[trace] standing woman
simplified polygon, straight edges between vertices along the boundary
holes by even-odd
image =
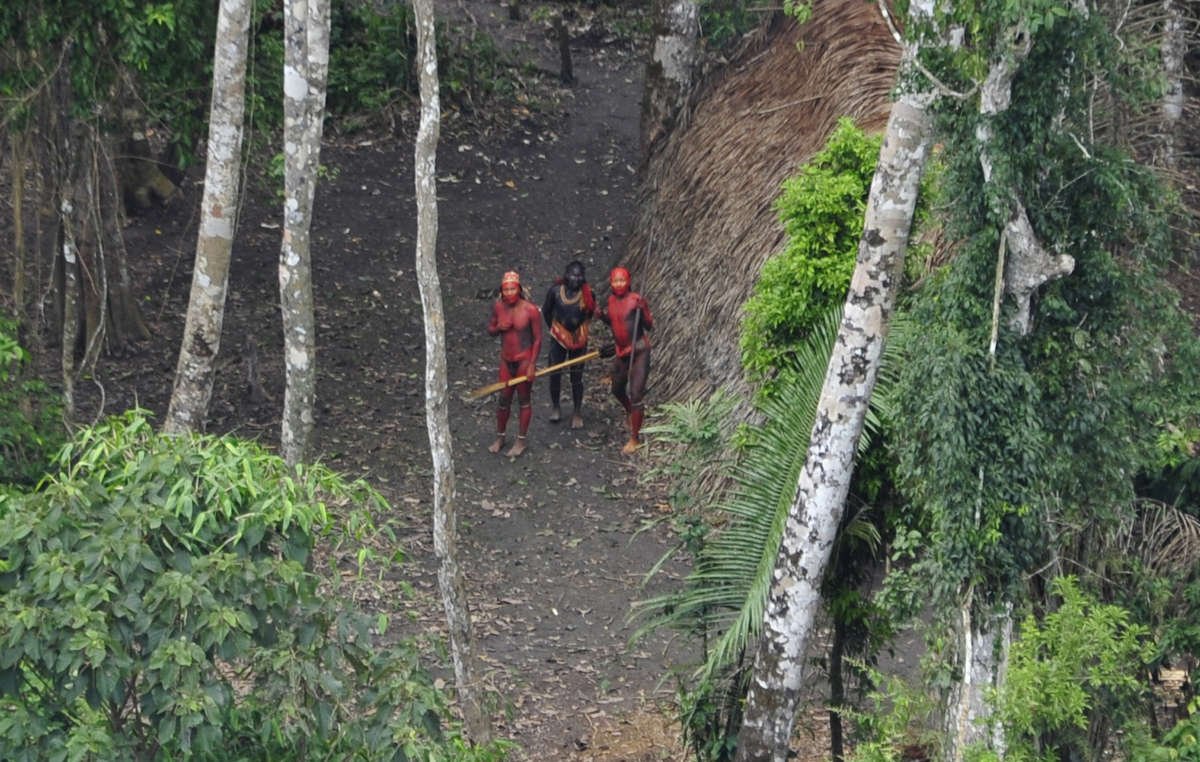
[[[541,311],[553,340],[549,344],[547,365],[553,365],[582,356],[587,352],[589,324],[596,312],[596,302],[586,279],[584,265],[577,260],[569,263],[563,275],[548,290]],[[579,365],[571,368],[570,375],[573,410],[570,425],[572,429],[583,428],[581,409],[583,397],[583,366]],[[562,382],[561,373],[553,373],[549,380],[549,391],[552,405],[551,422],[561,421],[560,401]]]
[[[622,449],[623,454],[633,454],[640,445],[640,431],[644,416],[644,397],[650,366],[650,342],[647,332],[653,328],[653,319],[647,302],[642,296],[631,290],[631,279],[628,269],[617,267],[610,272],[610,294],[600,318],[610,326],[616,348],[612,369],[612,393],[624,408],[628,417],[630,437]]]
[[[487,329],[489,335],[501,337],[501,354],[498,380],[505,382],[522,375],[526,380],[514,386],[508,386],[501,391],[497,409],[497,435],[488,452],[497,453],[504,447],[514,390],[519,402],[519,428],[517,440],[505,454],[509,457],[521,456],[527,447],[527,434],[532,414],[531,403],[531,386],[536,374],[535,366],[542,340],[542,327],[537,306],[522,297],[519,276],[514,270],[504,273],[501,284],[501,297],[493,305]]]

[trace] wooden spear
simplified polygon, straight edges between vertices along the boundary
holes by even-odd
[[[525,374],[505,381],[501,381],[478,388],[466,395],[466,399],[478,399],[502,390],[511,386],[515,386],[528,380]],[[536,375],[540,377],[586,361],[600,356],[600,350],[593,350],[583,355],[536,371]]]

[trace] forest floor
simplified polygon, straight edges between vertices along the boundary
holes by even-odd
[[[546,381],[536,383],[529,450],[515,460],[486,451],[495,433],[494,399],[466,403],[463,393],[495,380],[499,343],[483,330],[502,272],[516,268],[539,306],[548,286],[573,258],[584,262],[590,282],[606,290],[607,269],[619,259],[634,211],[644,47],[593,22],[573,44],[574,85],[557,84],[558,53],[542,21],[509,22],[505,6],[475,1],[440,8],[463,24],[480,24],[510,50],[544,69],[524,101],[484,123],[445,109],[437,168],[439,201],[438,260],[445,309],[453,446],[458,488],[459,558],[466,579],[483,679],[497,697],[498,733],[520,745],[517,760],[648,760],[685,758],[672,719],[670,664],[682,654],[662,635],[631,644],[630,603],[662,589],[683,571],[669,564],[647,589],[642,577],[675,542],[661,489],[644,481],[648,455],[621,456],[626,434],[619,406],[608,394],[603,362],[588,364],[582,430],[569,428],[569,383],[563,383],[564,423],[551,423]],[[408,562],[387,576],[385,592],[364,590],[360,604],[400,620],[412,615],[424,632],[444,632],[431,535],[431,470],[424,410],[424,342],[421,306],[414,272],[413,107],[392,136],[345,135],[328,129],[320,160],[331,171],[318,188],[312,235],[318,348],[315,450],[321,462],[378,488],[394,507],[389,520]],[[277,444],[283,388],[277,273],[281,211],[251,177],[235,244],[221,349],[208,429]],[[132,265],[153,337],[130,356],[103,361],[81,392],[81,419],[138,405],[164,415],[183,327],[195,241],[199,183],[194,174],[181,202],[134,217],[127,232]],[[252,402],[246,379],[253,366],[268,398]],[[660,315],[661,330],[670,330],[671,315]]]

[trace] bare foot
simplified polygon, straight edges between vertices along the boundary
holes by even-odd
[[[622,453],[627,455],[635,453],[640,446],[640,442],[634,438],[630,438],[623,447],[621,451]]]
[[[506,457],[513,458],[520,456],[526,449],[526,436],[518,436],[512,447],[505,453]]]
[[[548,421],[556,423],[560,421],[562,417],[561,410],[559,406],[554,406],[551,414]]]
[[[583,419],[581,415],[576,412],[572,417],[570,423],[570,429],[579,429],[583,428],[584,424]]]
[[[506,440],[504,435],[498,435],[494,442],[488,447],[488,451],[494,454],[499,453],[505,443]]]

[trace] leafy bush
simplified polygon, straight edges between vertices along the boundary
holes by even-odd
[[[1131,621],[1128,612],[1118,606],[1103,605],[1081,590],[1073,577],[1055,578],[1051,591],[1062,600],[1058,608],[1038,621],[1030,615],[1022,624],[1019,638],[1013,643],[1009,671],[999,699],[998,718],[1004,728],[1006,745],[1005,759],[1018,760],[1045,759],[1051,750],[1056,750],[1051,758],[1099,758],[1114,732],[1135,718],[1145,687],[1139,678],[1152,653],[1145,628]],[[990,753],[980,753],[975,759],[997,759]]]
[[[843,300],[853,271],[869,189],[879,152],[880,138],[866,136],[847,118],[842,118],[822,151],[785,183],[775,208],[789,238],[784,251],[768,260],[745,308],[741,339],[742,362],[752,379],[763,380],[775,371],[790,368],[796,345],[805,337],[817,319]]]
[[[32,494],[0,497],[0,758],[8,760],[115,759],[492,759],[502,748],[467,749],[453,728],[445,728],[446,701],[420,667],[413,643],[380,646],[377,635],[387,623],[343,606],[336,565],[326,579],[312,572],[316,540],[351,541],[374,529],[364,508],[383,506],[379,497],[360,481],[348,484],[321,466],[291,472],[281,460],[253,444],[226,438],[157,436],[138,411],[83,432],[60,454],[59,472]],[[326,500],[346,506],[344,519],[333,521]]]
[[[15,323],[0,316],[0,484],[32,485],[45,474],[55,452],[65,439],[60,417],[61,409],[57,399],[45,384],[39,381],[23,378],[22,368],[29,360],[28,354],[15,340]]]

